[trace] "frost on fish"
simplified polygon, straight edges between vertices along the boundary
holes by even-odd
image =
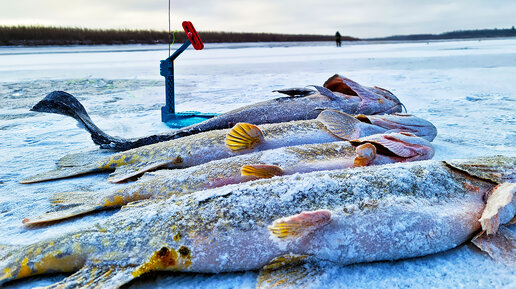
[[[145,202],[126,207],[114,215],[92,227],[35,244],[10,250],[0,258],[0,272],[5,272],[1,278],[3,282],[47,271],[81,270],[61,282],[66,285],[89,280],[100,286],[104,283],[116,287],[147,272],[158,270],[204,272],[224,272],[259,269],[284,255],[308,255],[318,259],[344,264],[415,257],[450,249],[470,239],[480,227],[478,220],[485,206],[484,195],[493,189],[496,184],[464,173],[439,161],[423,161],[419,162],[291,175],[216,188],[161,201]],[[289,223],[303,212],[325,212],[314,218],[319,225],[293,238],[278,238],[270,233],[269,226],[283,217]],[[108,269],[115,273],[112,280],[106,270],[102,280],[93,279],[98,276],[89,272]],[[53,262],[42,262],[46,256],[54,256]]]
[[[385,114],[397,112],[401,112],[401,103],[393,94],[386,90],[374,87],[366,87],[339,75],[335,75],[326,82],[323,87],[316,87],[317,91],[310,89],[289,89],[277,91],[288,95],[288,97],[282,97],[241,107],[194,125],[188,126],[170,133],[161,135],[153,135],[137,139],[125,139],[108,135],[97,127],[90,118],[82,104],[72,95],[63,91],[53,91],[33,107],[32,111],[55,113],[73,117],[89,132],[94,142],[104,148],[118,150],[125,150],[187,136],[207,131],[228,128],[228,124],[235,124],[241,122],[248,122],[255,125],[313,119],[317,117],[319,112],[324,109],[332,109],[351,114]],[[330,85],[338,79],[343,84],[339,86]],[[344,83],[348,85],[345,91],[341,89]]]
[[[164,170],[148,173],[134,184],[108,191],[92,192],[68,192],[55,194],[51,199],[55,209],[42,215],[25,219],[24,223],[28,225],[59,220],[107,208],[118,207],[134,201],[152,198],[161,198],[195,192],[200,190],[276,176],[315,171],[341,169],[361,166],[429,159],[433,156],[433,148],[429,142],[416,136],[396,133],[366,137],[351,142],[337,142],[286,147],[247,154],[210,162],[181,170]],[[397,146],[390,145],[393,141]],[[403,151],[409,149],[409,154]]]
[[[386,128],[372,124],[362,122],[350,115],[334,110],[323,110],[315,120],[297,121],[274,124],[266,124],[259,127],[254,125],[243,123],[236,124],[232,129],[210,131],[199,134],[137,148],[105,157],[91,158],[90,153],[74,154],[63,157],[58,163],[58,169],[42,173],[21,181],[23,183],[31,183],[63,178],[95,172],[114,171],[107,180],[111,182],[120,182],[139,176],[145,172],[165,168],[182,168],[194,166],[210,161],[252,152],[302,144],[322,143],[343,140],[349,140],[393,130],[390,127]]]

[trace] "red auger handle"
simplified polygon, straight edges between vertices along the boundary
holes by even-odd
[[[200,37],[196,31],[193,25],[190,21],[184,21],[182,24],[184,30],[194,49],[198,50],[202,50],[204,47],[204,45]]]

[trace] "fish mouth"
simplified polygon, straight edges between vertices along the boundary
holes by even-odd
[[[434,149],[430,142],[411,133],[407,132],[395,132],[397,133],[379,134],[373,135],[350,141],[352,145],[357,146],[365,143],[369,143],[376,147],[377,155],[380,155],[394,162],[401,162],[421,160],[431,159],[434,154]]]
[[[402,111],[402,104],[398,98],[392,93],[386,89],[375,86],[373,87],[365,87],[347,78],[337,74],[335,74],[326,81],[322,86],[334,92],[338,92],[348,96],[355,96],[360,98],[361,103],[357,111],[361,111],[369,106],[374,110],[369,114],[388,114]]]

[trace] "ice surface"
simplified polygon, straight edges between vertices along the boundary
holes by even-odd
[[[408,112],[427,119],[437,127],[438,135],[434,142],[436,150],[435,159],[445,159],[500,154],[516,155],[516,38],[508,39],[348,45],[337,49],[332,43],[293,43],[207,44],[204,51],[186,50],[175,62],[177,111],[196,110],[206,112],[223,112],[249,103],[277,97],[271,90],[315,84],[320,85],[333,74],[339,73],[367,86],[375,85],[390,90],[406,105]],[[164,82],[159,73],[159,60],[167,58],[168,46],[131,45],[127,46],[56,47],[22,48],[0,47],[0,217],[1,223],[0,244],[27,244],[82,227],[111,215],[114,211],[107,211],[32,230],[25,229],[20,221],[26,217],[38,215],[50,209],[49,198],[56,192],[79,190],[94,190],[116,186],[107,183],[105,174],[31,185],[17,184],[20,179],[55,167],[54,161],[68,153],[97,149],[83,130],[77,127],[73,119],[57,115],[29,112],[30,108],[52,90],[64,90],[78,97],[98,125],[108,133],[126,137],[143,136],[170,130],[160,122],[160,108],[164,103]],[[464,245],[453,250],[418,259],[327,268],[316,284],[334,288],[516,288],[516,269],[502,267],[470,246]],[[257,271],[217,275],[193,274],[162,274],[135,282],[130,288],[254,288]],[[66,275],[38,277],[9,284],[14,289],[48,285],[61,279]]]

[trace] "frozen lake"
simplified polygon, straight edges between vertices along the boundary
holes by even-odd
[[[222,112],[250,103],[276,97],[272,90],[314,84],[320,85],[333,74],[339,73],[367,86],[375,85],[392,91],[405,104],[407,112],[432,121],[439,131],[434,143],[436,151],[435,159],[445,159],[498,154],[516,155],[516,38],[508,39],[349,45],[337,48],[331,43],[310,43],[208,44],[203,51],[187,50],[175,62],[177,111],[195,110],[205,112]],[[170,130],[160,120],[160,108],[164,103],[164,80],[159,74],[159,61],[168,56],[168,46],[129,46],[57,47],[22,48],[0,47],[0,217],[1,221],[0,244],[29,244],[80,227],[85,227],[115,212],[108,211],[46,227],[28,230],[20,223],[22,219],[42,213],[50,208],[49,197],[56,192],[80,190],[94,190],[111,186],[105,182],[105,174],[31,185],[19,185],[18,181],[36,173],[54,168],[54,162],[65,154],[96,149],[87,133],[76,126],[74,119],[58,115],[29,112],[30,108],[52,90],[64,90],[76,96],[84,105],[97,125],[110,134],[126,137],[143,136]],[[335,288],[516,288],[516,269],[498,265],[469,245],[462,245],[455,249],[432,256],[395,262],[382,262],[330,268],[313,285]],[[136,281],[130,288],[254,288],[257,272],[211,275],[187,274],[163,274]],[[47,285],[62,279],[65,274],[32,278],[8,284],[7,288],[28,288]]]

